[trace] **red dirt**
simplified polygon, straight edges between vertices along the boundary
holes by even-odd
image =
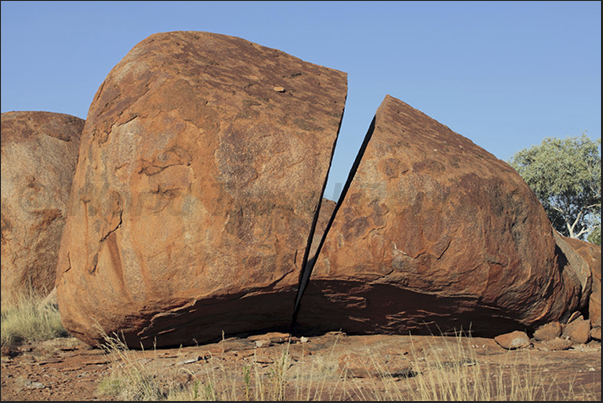
[[[403,393],[417,387],[418,375],[437,370],[430,355],[434,353],[445,359],[451,347],[459,346],[455,337],[385,335],[353,336],[337,332],[331,332],[321,336],[305,338],[291,338],[289,344],[286,335],[278,334],[258,335],[246,338],[231,338],[212,344],[174,349],[159,349],[147,351],[128,351],[129,357],[168,379],[171,385],[190,385],[196,380],[205,381],[209,371],[236,384],[238,398],[244,399],[243,369],[245,365],[257,366],[251,374],[268,374],[273,371],[287,347],[290,361],[287,371],[289,382],[284,394],[287,400],[370,400],[378,392],[387,397],[385,383],[374,382],[380,378],[378,371],[368,371],[364,378],[347,377],[345,389],[338,364],[345,355],[350,368],[369,367],[371,356],[386,364],[393,376],[389,383]],[[102,349],[94,349],[72,338],[21,345],[1,357],[1,400],[55,400],[60,401],[121,400],[117,397],[102,395],[96,386],[102,378],[109,375],[119,359],[116,352],[107,353]],[[493,375],[512,365],[524,377],[551,379],[545,399],[601,400],[601,345],[598,340],[563,351],[545,351],[540,343],[534,342],[531,347],[512,351],[504,350],[491,339],[473,337],[462,341],[467,347],[463,354],[452,357],[446,364],[452,368],[459,365],[479,365]],[[393,364],[396,358],[407,361],[412,369],[403,376],[395,372],[397,367]],[[309,374],[310,368],[318,375],[313,379]],[[321,387],[317,379],[324,381]]]

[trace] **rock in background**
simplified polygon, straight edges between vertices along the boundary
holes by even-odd
[[[572,249],[564,248],[563,252],[572,266],[580,267],[580,276],[584,279],[590,272],[591,280],[591,290],[588,295],[588,316],[592,327],[600,326],[601,322],[601,247],[592,243],[573,238],[556,235],[562,240],[558,243],[561,248],[563,242]]]
[[[200,32],[172,32],[152,35],[137,45],[114,67],[100,87],[90,107],[82,139],[82,147],[58,263],[57,298],[64,325],[69,332],[89,344],[99,344],[103,334],[121,333],[130,347],[177,345],[211,340],[233,333],[289,326],[298,278],[311,236],[312,223],[319,204],[342,117],[347,90],[347,74],[303,61],[283,52],[229,36]]]
[[[571,238],[561,236],[557,231],[553,231],[555,242],[557,246],[557,254],[560,267],[563,272],[567,272],[566,275],[572,278],[573,283],[579,283],[581,287],[581,298],[576,310],[580,310],[588,306],[589,300],[591,295],[593,276],[590,265],[566,240]]]
[[[341,329],[349,333],[439,334],[461,329],[492,336],[566,317],[580,305],[582,286],[575,275],[560,271],[551,225],[542,206],[522,178],[507,164],[460,135],[399,100],[387,95],[377,112],[364,144],[365,149],[347,191],[338,203],[333,225],[327,234],[301,305],[298,321],[299,327],[323,330]]]
[[[85,121],[70,115],[47,112],[9,112],[1,114],[1,215],[2,224],[1,235],[1,292],[3,300],[31,290],[45,295],[54,289],[58,251],[65,222],[69,194],[78,157],[80,138]]]

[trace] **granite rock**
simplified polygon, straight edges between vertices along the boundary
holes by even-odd
[[[303,265],[342,117],[347,90],[347,73],[309,63],[286,53],[231,36],[187,31],[154,34],[140,42],[111,70],[93,99],[82,137],[82,150],[75,176],[69,214],[59,254],[57,289],[59,308],[67,331],[93,346],[102,342],[105,334],[118,333],[131,348],[200,343],[230,334],[263,329],[288,330],[300,271]]]
[[[1,262],[1,279],[2,299],[31,291],[45,296],[54,288],[59,247],[65,223],[69,195],[78,157],[80,138],[85,121],[74,116],[59,113],[35,111],[1,113],[1,219],[2,223]]]

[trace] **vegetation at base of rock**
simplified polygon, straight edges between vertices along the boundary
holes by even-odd
[[[13,346],[24,342],[50,340],[57,337],[66,336],[67,333],[62,324],[60,315],[57,306],[53,304],[44,302],[44,296],[31,289],[29,291],[20,293],[10,298],[3,298],[1,309],[1,341],[3,353],[9,350]]]
[[[579,137],[568,137],[564,139],[546,137],[540,145],[518,151],[508,162],[522,177],[540,200],[554,228],[564,236],[581,239],[587,238],[591,242],[600,245],[601,209],[601,156],[600,151],[601,139],[592,140],[584,133]]]
[[[176,382],[167,375],[155,373],[116,337],[106,337],[106,349],[116,357],[111,374],[99,383],[99,392],[126,400],[200,401],[213,400],[274,401],[295,400],[299,401],[322,400],[385,400],[389,401],[444,400],[486,401],[497,400],[573,400],[579,391],[574,390],[571,379],[569,387],[565,392],[560,389],[555,375],[538,365],[518,361],[513,352],[507,351],[508,362],[495,370],[482,363],[472,346],[472,338],[459,334],[447,344],[447,348],[417,349],[412,351],[412,370],[407,377],[401,378],[389,373],[385,358],[367,348],[366,363],[377,369],[377,373],[368,378],[368,384],[347,376],[347,368],[338,368],[336,356],[327,354],[321,363],[300,361],[295,367],[289,354],[289,344],[284,344],[281,357],[276,360],[262,373],[255,356],[251,363],[242,364],[239,371],[227,373],[218,359],[203,375],[190,372],[190,381],[183,384]],[[325,387],[327,380],[337,380],[337,387]],[[518,371],[519,367],[528,365],[528,370]]]
[[[110,376],[106,377],[98,384],[98,388],[101,393],[116,396],[125,401],[143,401],[162,400],[166,397],[161,391],[160,386],[155,375],[145,367],[141,361],[136,360],[132,353],[122,341],[117,336],[111,337],[104,333],[105,344],[101,347],[109,353],[113,353],[114,361],[113,370]]]

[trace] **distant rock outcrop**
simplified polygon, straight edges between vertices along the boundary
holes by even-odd
[[[580,310],[587,307],[591,295],[593,276],[593,271],[590,267],[593,261],[587,262],[583,256],[574,249],[568,241],[570,238],[562,236],[556,231],[553,231],[555,242],[557,246],[557,252],[559,259],[561,270],[565,272],[567,276],[573,278],[573,281],[579,283],[581,287],[581,298],[576,310]]]
[[[49,293],[54,287],[58,251],[65,222],[69,194],[78,156],[80,138],[85,121],[70,115],[47,112],[8,112],[1,114],[1,236],[1,294],[3,300],[19,293],[32,291],[43,294]]]
[[[590,283],[590,291],[587,296],[588,312],[589,319],[592,326],[600,326],[601,316],[601,247],[592,243],[573,238],[565,237],[555,234],[561,241],[557,242],[560,248],[562,248],[571,266],[578,268],[577,272],[581,282]],[[591,281],[583,280],[590,275]],[[564,244],[572,248],[562,247]]]
[[[522,327],[536,326],[565,317],[579,308],[583,289],[582,281],[572,272],[560,270],[552,227],[542,206],[522,178],[507,164],[465,138],[401,101],[388,95],[378,109],[343,197],[338,203],[332,227],[327,234],[302,301],[298,320],[299,326],[326,330],[341,329],[349,333],[437,333],[469,328],[476,334],[492,336]]]
[[[82,151],[76,172],[58,264],[57,298],[64,325],[71,334],[93,345],[102,341],[102,332],[123,334],[128,345],[149,347],[207,342],[235,332],[288,328],[299,275],[312,234],[311,230],[329,168],[342,117],[347,91],[347,74],[309,63],[282,52],[229,36],[200,32],[172,32],[152,35],[135,46],[109,73],[91,104],[82,139]]]

